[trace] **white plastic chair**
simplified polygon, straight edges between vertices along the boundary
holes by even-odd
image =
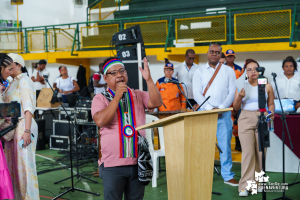
[[[163,127],[159,127],[158,129],[160,146],[161,146],[161,149],[157,150],[154,150],[154,146],[153,143],[154,136],[153,129],[146,129],[146,138],[149,144],[149,150],[152,158],[153,166],[153,172],[152,183],[152,187],[157,187],[157,179],[159,176],[159,171],[158,173],[159,167],[159,163],[158,158],[160,157],[164,157],[165,155],[164,137],[163,132]],[[151,123],[151,122],[159,120],[158,118],[152,115],[148,115],[147,113],[146,118],[146,123]]]

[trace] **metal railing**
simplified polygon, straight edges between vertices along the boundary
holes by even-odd
[[[180,13],[164,15],[139,17],[97,21],[92,21],[76,23],[24,28],[0,30],[0,52],[16,52],[20,53],[62,51],[71,51],[71,55],[76,55],[73,51],[79,51],[111,49],[111,43],[112,35],[117,32],[134,25],[139,24],[141,28],[144,41],[147,48],[156,47],[164,47],[167,52],[169,47],[174,47],[174,41],[176,44],[185,43],[193,43],[200,46],[213,41],[225,44],[235,44],[259,42],[271,42],[286,41],[292,46],[294,41],[299,41],[300,31],[298,27],[297,14],[299,4],[290,4],[280,5],[230,9],[216,11],[212,14],[205,11],[188,13]]]

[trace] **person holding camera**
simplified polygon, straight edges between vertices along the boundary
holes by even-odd
[[[39,194],[38,182],[36,168],[35,155],[38,133],[38,128],[33,116],[36,105],[36,101],[34,85],[28,74],[23,58],[19,54],[10,53],[8,56],[12,58],[13,63],[12,64],[11,76],[13,80],[3,94],[4,102],[9,103],[13,101],[19,102],[21,105],[21,116],[19,119],[17,127],[15,130],[15,134],[13,139],[5,142],[5,150],[4,150],[12,180],[12,184],[14,189],[14,199],[32,199],[36,200],[40,199]],[[23,147],[18,143],[23,140]]]
[[[14,194],[10,174],[4,152],[3,151],[2,142],[0,142],[0,191],[0,200],[7,199],[14,199]],[[7,54],[1,53],[0,54],[0,59],[1,75],[0,80],[3,85],[3,82],[1,79],[7,80],[5,78],[6,76],[6,78],[11,75],[10,74],[11,71],[13,67],[12,66],[13,61]],[[5,86],[1,85],[1,92],[3,91],[2,89],[5,89]]]
[[[283,61],[282,68],[284,72],[283,73],[279,73],[277,78],[276,78],[278,90],[281,99],[292,99],[294,100],[294,104],[296,111],[300,106],[300,75],[299,73],[295,73],[297,70],[297,64],[293,57],[289,56]],[[271,85],[272,85],[276,100],[278,97],[274,81],[272,81]]]
[[[257,127],[258,117],[260,114],[258,102],[259,102],[258,89],[258,78],[259,72],[256,70],[259,66],[258,62],[252,59],[247,59],[245,63],[244,70],[246,70],[246,74],[247,80],[245,80],[245,84],[244,88],[239,91],[236,89],[234,102],[233,105],[234,109],[237,110],[241,109],[241,113],[238,120],[239,127],[238,132],[242,148],[241,177],[239,184],[239,196],[248,196],[248,191],[245,189],[247,185],[247,181],[251,180],[255,180],[255,172],[261,172],[262,168],[262,154],[259,150],[259,146],[258,131]],[[272,119],[274,119],[274,95],[272,87],[268,82],[265,88],[265,94],[267,105],[268,110],[272,113],[270,117]],[[262,192],[262,188],[258,188],[258,192]]]

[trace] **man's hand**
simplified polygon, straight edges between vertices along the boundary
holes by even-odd
[[[195,104],[193,107],[196,112],[199,108],[200,107],[199,104]]]
[[[123,95],[123,93],[127,92],[127,86],[124,82],[120,82],[119,84],[118,82],[116,89],[115,97],[119,102],[122,97]]]
[[[146,56],[143,60],[144,65],[144,69],[143,70],[140,66],[139,68],[142,74],[142,75],[146,82],[152,79],[151,76],[148,64],[148,60],[147,62]]]
[[[238,94],[238,98],[243,99],[245,96],[245,90],[243,87],[240,92]]]
[[[218,114],[218,118],[219,118],[223,115],[222,114],[223,113]],[[216,107],[215,107],[212,109],[220,109]]]
[[[232,114],[232,115],[236,120],[238,112],[239,111],[237,111],[233,109]]]

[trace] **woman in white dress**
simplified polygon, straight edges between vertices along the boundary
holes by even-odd
[[[32,116],[35,110],[36,104],[36,96],[34,86],[32,81],[28,75],[24,60],[19,54],[9,54],[13,61],[13,68],[11,72],[11,76],[13,80],[3,94],[5,104],[14,101],[21,103],[21,117],[15,130],[15,134],[14,139],[5,143],[5,154],[12,181],[14,192],[14,198],[17,200],[39,200],[39,192],[36,168],[35,156],[38,133],[37,125]],[[24,148],[19,147],[19,142],[23,139],[24,141]],[[33,135],[33,140],[31,140],[31,135]]]

